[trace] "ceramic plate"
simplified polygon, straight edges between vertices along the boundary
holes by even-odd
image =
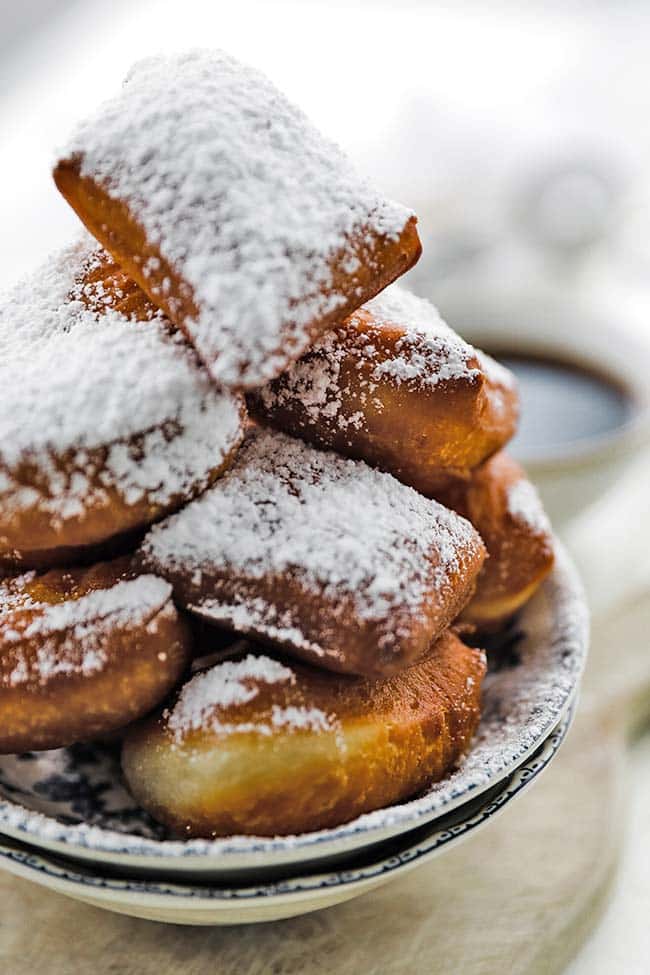
[[[367,814],[337,828],[288,837],[271,838],[235,837],[213,841],[171,839],[136,806],[122,785],[117,754],[108,748],[86,745],[53,752],[0,758],[0,832],[40,848],[122,870],[169,875],[227,881],[247,875],[258,879],[307,865],[329,868],[353,853],[432,822],[501,782],[539,747],[567,711],[578,685],[586,655],[588,635],[587,611],[581,585],[565,551],[558,545],[556,567],[541,589],[491,649],[491,668],[484,685],[483,717],[473,746],[459,770],[410,801]]]
[[[160,880],[126,879],[65,858],[36,852],[23,844],[9,840],[0,843],[0,866],[25,879],[95,906],[141,918],[179,924],[235,924],[277,920],[325,908],[351,899],[380,886],[446,851],[484,826],[527,788],[554,757],[568,730],[573,715],[570,711],[532,757],[503,782],[438,820],[404,836],[384,842],[374,852],[356,853],[339,871],[305,875],[265,884],[231,887],[202,884],[183,885]]]

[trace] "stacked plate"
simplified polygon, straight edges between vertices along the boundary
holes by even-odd
[[[483,718],[474,745],[458,770],[411,801],[373,812],[337,828],[293,837],[267,838],[237,837],[213,841],[169,839],[133,802],[121,782],[117,749],[110,746],[79,746],[56,752],[0,757],[0,865],[15,874],[97,906],[145,918],[186,924],[233,924],[289,917],[342,902],[380,885],[443,852],[484,825],[533,782],[555,756],[568,730],[585,659],[588,635],[587,613],[582,589],[567,556],[558,545],[556,568],[523,613],[489,646],[490,670],[484,686]]]

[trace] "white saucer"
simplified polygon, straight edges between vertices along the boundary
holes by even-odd
[[[105,748],[83,746],[47,753],[0,757],[0,833],[44,850],[129,872],[168,877],[240,882],[247,877],[266,878],[288,869],[329,869],[352,854],[440,818],[502,781],[537,749],[566,712],[576,692],[585,661],[588,638],[587,612],[581,585],[564,550],[558,544],[556,568],[504,637],[484,686],[483,717],[474,745],[460,768],[416,799],[365,815],[339,827],[292,837],[260,838],[244,836],[211,841],[166,839],[161,830],[136,806],[122,784],[116,754]]]
[[[202,884],[184,885],[163,880],[126,879],[74,861],[45,854],[10,840],[0,841],[0,866],[18,876],[91,905],[131,916],[170,923],[196,925],[240,924],[288,918],[342,903],[380,886],[443,853],[484,826],[530,785],[555,756],[568,730],[573,715],[570,711],[532,757],[487,795],[473,797],[461,808],[439,820],[381,845],[374,856],[369,852],[354,855],[339,871],[304,875],[270,883],[245,886],[219,886]]]

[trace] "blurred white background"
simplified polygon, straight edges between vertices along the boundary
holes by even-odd
[[[191,0],[0,0],[0,285],[8,284],[78,232],[78,222],[54,188],[49,172],[57,149],[77,120],[117,88],[130,64],[141,55],[191,46],[219,46],[263,69],[386,190],[418,210],[425,255],[411,276],[411,285],[446,308],[470,288],[515,288],[520,293],[541,282],[567,297],[575,291],[606,310],[617,326],[650,338],[646,323],[650,299],[650,3],[645,0],[527,0],[466,0],[454,2],[367,0],[238,0],[234,3]],[[648,954],[638,938],[625,939],[623,931],[648,929],[650,835],[635,812],[639,845],[627,859],[616,902],[574,972],[644,972]],[[638,529],[647,540],[650,528],[639,519]]]
[[[54,190],[49,175],[53,155],[78,117],[116,89],[130,63],[143,54],[195,45],[221,46],[263,68],[386,189],[418,209],[427,252],[413,283],[422,291],[432,288],[437,280],[496,261],[495,254],[514,238],[523,250],[526,267],[553,252],[623,261],[630,287],[644,287],[650,269],[648,164],[650,160],[650,132],[646,125],[650,5],[639,0],[526,3],[470,0],[460,3],[317,0],[240,0],[236,3],[149,0],[0,0],[0,108],[1,156],[0,211],[5,231],[0,242],[0,281],[12,280],[75,232],[76,222]]]

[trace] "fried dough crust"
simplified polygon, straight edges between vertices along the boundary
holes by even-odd
[[[374,677],[395,673],[427,652],[433,641],[455,620],[474,593],[475,581],[485,557],[485,547],[470,522],[368,465],[309,447],[299,440],[269,430],[252,431],[229,472],[212,488],[177,514],[150,529],[135,557],[139,567],[169,580],[178,604],[211,623],[270,644],[319,666],[339,672]]]

